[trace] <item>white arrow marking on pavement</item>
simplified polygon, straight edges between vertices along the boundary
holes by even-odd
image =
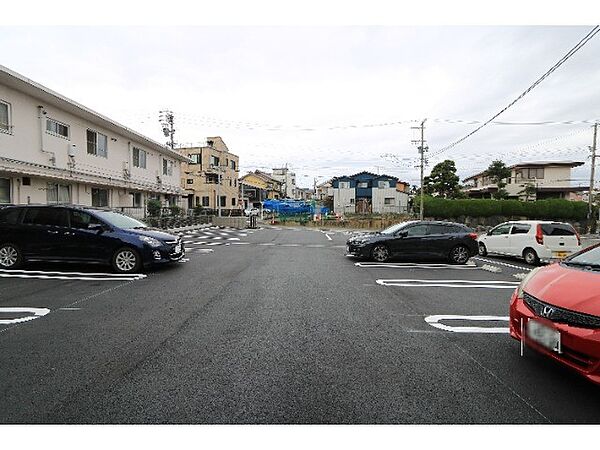
[[[496,281],[491,281],[483,280],[479,281],[463,280],[430,280],[408,279],[378,279],[375,283],[385,286],[412,287],[437,287],[460,288],[477,288],[500,289],[513,289],[521,283],[518,282]]]
[[[232,242],[232,245],[248,245],[251,243],[247,242]]]
[[[45,315],[49,313],[51,309],[43,308],[34,308],[12,307],[4,307],[0,309],[0,313],[32,313],[33,315],[12,319],[0,319],[0,324],[4,325],[11,324],[20,323],[36,319]]]
[[[462,333],[509,333],[509,327],[485,327],[463,326],[455,326],[455,327],[439,323],[442,320],[455,320],[478,321],[503,321],[508,322],[510,317],[502,316],[476,316],[454,315],[432,315],[425,318],[425,322],[433,327],[447,331]]]

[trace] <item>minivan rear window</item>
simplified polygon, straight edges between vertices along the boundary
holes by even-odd
[[[572,226],[568,224],[558,223],[553,223],[551,224],[542,224],[541,227],[544,235],[551,236],[571,236],[576,235],[576,232]]]
[[[59,208],[46,207],[44,208],[26,208],[25,215],[23,219],[23,224],[66,227],[67,225],[67,217],[65,209]]]

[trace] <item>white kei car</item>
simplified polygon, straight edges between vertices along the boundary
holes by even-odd
[[[530,265],[537,265],[540,261],[547,262],[562,259],[582,249],[580,238],[577,232],[570,224],[550,221],[511,221],[499,225],[493,228],[486,234],[480,236],[478,240],[479,254],[484,257],[488,254],[521,257]]]

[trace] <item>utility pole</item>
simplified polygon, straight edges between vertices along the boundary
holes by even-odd
[[[426,119],[423,119],[419,127],[411,127],[412,129],[416,129],[420,130],[420,140],[414,140],[411,142],[419,144],[418,148],[420,155],[420,163],[418,167],[420,168],[420,181],[421,185],[420,202],[420,220],[424,220],[424,167],[427,162],[425,159],[425,151],[429,150],[425,146],[424,132]]]
[[[593,209],[593,195],[595,183],[595,169],[596,151],[597,133],[598,123],[595,123],[594,126],[593,140],[593,144],[590,148],[591,152],[591,165],[590,184],[589,188],[588,211],[588,221],[591,222]],[[591,232],[596,230],[590,230]],[[591,227],[591,224],[588,226]]]
[[[161,124],[164,136],[169,138],[167,144],[173,151],[175,146],[174,137],[175,132],[174,125],[174,116],[172,111],[168,110],[163,110],[159,112],[159,120]]]

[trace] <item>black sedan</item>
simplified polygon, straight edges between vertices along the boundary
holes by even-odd
[[[477,235],[473,230],[466,226],[458,223],[435,221],[410,221],[394,225],[379,232],[371,233],[366,233],[351,237],[347,242],[347,253],[352,256],[370,259],[380,262],[384,262],[396,256],[417,259],[446,259],[455,264],[465,264],[470,257],[478,254]]]

